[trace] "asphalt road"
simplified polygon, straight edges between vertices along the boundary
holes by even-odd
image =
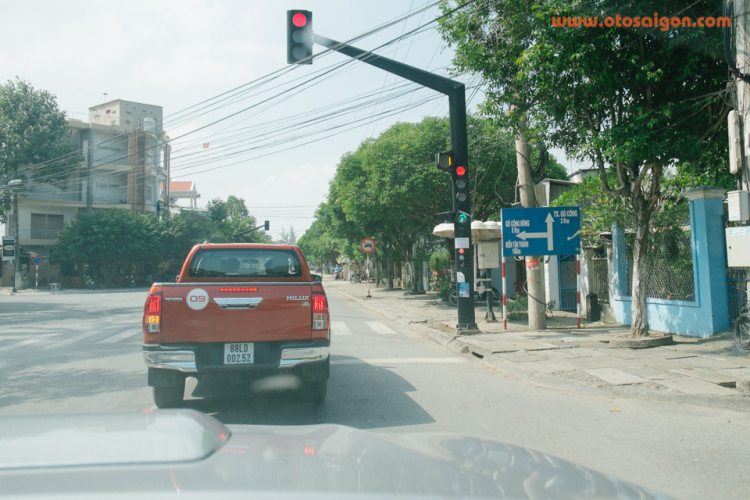
[[[185,406],[206,412],[229,424],[295,425],[333,422],[376,432],[441,432],[466,434],[521,445],[557,456],[677,498],[746,498],[748,489],[743,472],[750,463],[750,417],[747,413],[675,403],[620,398],[539,388],[485,368],[475,359],[454,353],[425,336],[393,322],[332,291],[329,295],[333,330],[331,378],[325,405],[302,404],[292,392],[254,393],[244,388],[188,383]],[[106,411],[153,408],[142,359],[140,322],[146,290],[108,292],[0,295],[0,414]]]

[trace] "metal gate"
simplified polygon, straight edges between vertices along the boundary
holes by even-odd
[[[570,255],[559,255],[559,276],[560,298],[560,309],[564,311],[577,311],[577,278],[576,267],[577,265],[576,254]]]
[[[749,276],[746,268],[727,268],[729,292],[730,318],[733,321],[737,319],[748,298],[747,296],[746,285]]]

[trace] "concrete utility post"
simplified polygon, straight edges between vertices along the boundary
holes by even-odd
[[[20,274],[20,237],[18,211],[18,190],[23,186],[23,181],[19,180],[13,180],[8,183],[8,187],[13,191],[13,224],[15,240],[14,241],[14,272],[12,293],[15,293],[19,287],[18,281]]]
[[[527,256],[525,260],[528,289],[528,304],[529,328],[533,330],[541,330],[546,329],[546,297],[544,281],[544,260],[542,256]],[[515,145],[519,178],[521,203],[524,208],[531,208],[535,206],[534,188],[530,162],[531,150],[526,135],[527,126],[525,120],[520,125],[515,138]],[[536,267],[529,268],[529,263],[537,263]]]
[[[735,0],[732,21],[735,25],[736,67],[739,72],[746,75],[750,75],[750,0]],[[750,162],[748,162],[748,151],[750,151],[750,84],[739,78],[736,78],[738,105],[737,110],[740,120],[743,140],[742,165],[742,189],[746,190],[750,189]]]

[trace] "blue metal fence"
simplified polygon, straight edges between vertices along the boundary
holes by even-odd
[[[559,273],[560,295],[560,309],[564,311],[577,311],[577,276],[576,269],[577,263],[575,254],[571,255],[563,255],[559,256]]]

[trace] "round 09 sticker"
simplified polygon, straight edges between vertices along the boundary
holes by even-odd
[[[209,300],[209,296],[207,292],[203,289],[197,288],[198,289],[193,289],[187,294],[186,299],[187,304],[191,309],[196,310],[201,310],[205,308],[208,304]]]

